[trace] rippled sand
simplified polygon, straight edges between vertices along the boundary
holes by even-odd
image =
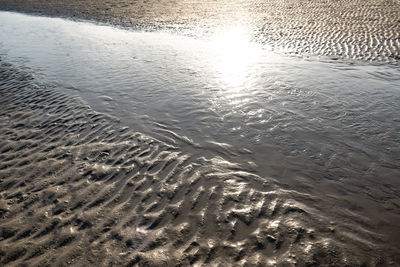
[[[296,0],[285,1],[281,0],[255,1],[257,0],[245,1],[236,0],[230,1],[188,1],[184,0],[176,1],[165,0],[135,1],[120,0],[114,1],[98,1],[90,0],[76,1],[54,0],[17,1],[9,0],[0,0],[0,9],[39,13],[54,16],[63,16],[107,22],[113,24],[147,30],[164,29],[182,32],[192,35],[203,35],[214,31],[218,28],[236,24],[247,27],[253,32],[254,37],[279,51],[305,55],[319,55],[349,59],[372,60],[378,62],[398,62],[400,58],[400,2],[385,0],[381,1],[373,0],[326,0],[322,1]]]
[[[38,83],[28,71],[20,71],[3,62],[0,66],[0,106],[0,183],[0,263],[4,265],[19,265],[26,264],[38,266],[71,264],[83,266],[93,264],[114,265],[167,266],[196,264],[279,265],[371,265],[399,263],[397,249],[387,245],[387,240],[372,228],[366,217],[330,206],[328,200],[286,189],[275,180],[246,171],[241,166],[219,158],[195,158],[171,146],[121,126],[114,118],[95,112],[80,99],[70,97]]]

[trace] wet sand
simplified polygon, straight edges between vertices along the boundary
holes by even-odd
[[[387,0],[380,1],[374,0],[337,0],[318,1],[300,0],[239,1],[171,1],[167,0],[131,1],[124,0],[110,1],[100,1],[88,0],[76,1],[54,0],[17,1],[9,0],[0,0],[0,9],[56,16],[77,18],[103,22],[115,25],[144,30],[167,30],[197,36],[203,36],[214,32],[216,28],[237,25],[248,27],[252,31],[255,38],[278,51],[295,54],[318,56],[327,56],[333,58],[370,60],[376,62],[385,62],[398,63],[400,58],[400,2]]]

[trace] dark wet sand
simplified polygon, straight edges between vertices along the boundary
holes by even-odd
[[[0,9],[65,17],[71,17],[109,23],[115,25],[147,30],[169,30],[192,35],[206,35],[219,27],[234,25],[239,25],[247,27],[252,31],[255,38],[272,47],[276,50],[295,54],[325,56],[336,58],[371,60],[377,62],[387,62],[398,63],[400,56],[400,2],[388,0],[379,1],[375,0],[326,0],[322,1],[294,0],[242,1],[238,0],[228,1],[171,1],[167,0],[131,1],[124,0],[106,1],[83,0],[79,1],[51,0],[37,0],[33,1],[25,0],[0,0]]]

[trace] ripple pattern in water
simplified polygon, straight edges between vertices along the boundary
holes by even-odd
[[[267,165],[264,171],[272,170],[274,163],[278,171],[283,169],[279,163],[283,162],[286,169],[302,175],[320,178],[351,177],[358,178],[382,176],[392,177],[398,168],[399,150],[400,114],[399,69],[395,67],[358,65],[300,60],[278,56],[249,41],[245,31],[241,28],[230,29],[230,34],[219,35],[210,42],[160,33],[137,33],[83,23],[2,13],[2,43],[5,56],[42,74],[44,80],[54,83],[67,92],[78,94],[97,110],[114,115],[136,129],[148,133],[162,140],[182,145],[182,149],[207,148],[200,153],[208,153],[215,150],[217,155],[225,154],[255,162],[260,166]],[[16,20],[20,26],[15,27]]]

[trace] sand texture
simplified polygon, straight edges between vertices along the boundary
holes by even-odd
[[[321,204],[321,209],[312,208],[307,203],[323,203],[323,200],[291,190],[285,190],[274,180],[243,170],[240,165],[229,162],[221,158],[195,158],[171,146],[121,126],[114,118],[95,112],[79,98],[73,98],[38,83],[28,71],[16,70],[10,65],[1,62],[0,74],[0,265],[17,266],[27,264],[33,266],[61,266],[69,264],[80,266],[98,265],[159,266],[217,265],[258,266],[290,265],[331,266],[370,266],[400,263],[395,248],[388,246],[382,236],[369,228],[368,220],[347,212],[340,215],[341,220],[334,220],[335,209],[326,204]]]
[[[385,62],[398,63],[400,58],[400,1],[394,0],[323,0],[319,1],[301,0],[291,0],[243,1],[239,0],[227,1],[189,1],[185,0],[175,1],[166,0],[132,1],[124,0],[108,1],[86,0],[76,1],[54,0],[37,0],[33,1],[25,0],[0,0],[0,9],[37,13],[54,16],[73,17],[98,21],[139,29],[152,30],[169,30],[192,35],[205,35],[214,32],[216,28],[234,25],[248,28],[255,38],[276,50],[295,54],[325,56],[343,59],[371,60],[375,62]]]

